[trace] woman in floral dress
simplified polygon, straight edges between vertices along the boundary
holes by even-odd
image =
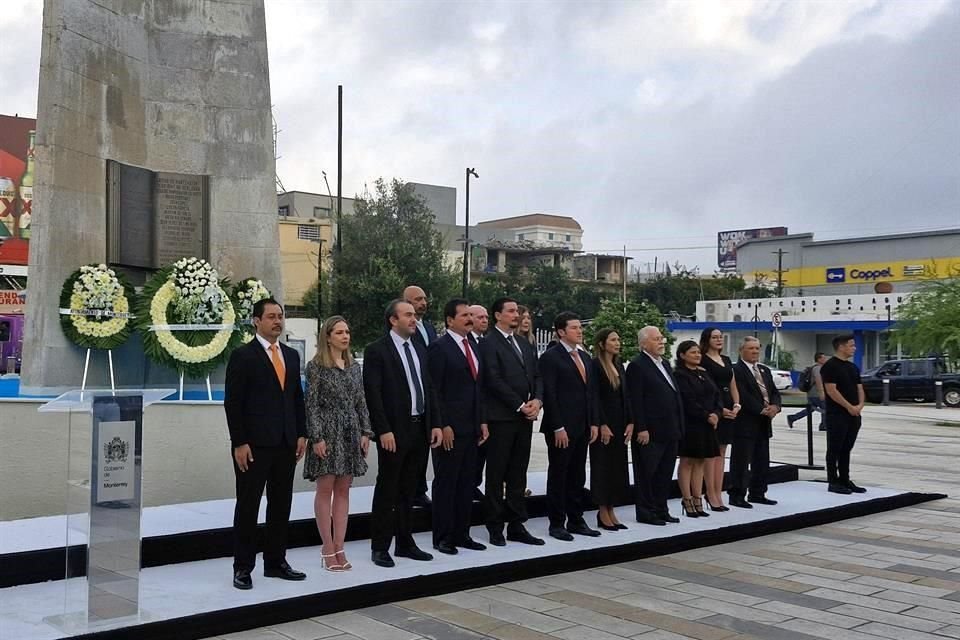
[[[360,365],[350,355],[350,327],[342,316],[333,316],[324,321],[319,336],[316,356],[306,367],[307,385],[306,407],[309,445],[304,465],[304,477],[316,482],[315,515],[319,532],[323,541],[322,556],[324,568],[331,571],[342,571],[352,568],[343,550],[349,513],[349,491],[353,477],[363,475],[367,470],[366,458],[373,433],[365,400]]]

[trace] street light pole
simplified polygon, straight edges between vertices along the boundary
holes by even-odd
[[[470,267],[469,262],[470,247],[469,224],[470,188],[470,176],[472,175],[476,178],[480,177],[474,168],[466,168],[465,175],[465,221],[464,244],[463,266],[462,287],[462,297],[466,298],[468,288]]]

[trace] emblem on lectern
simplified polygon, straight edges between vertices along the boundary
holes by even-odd
[[[129,444],[116,435],[112,440],[104,444],[104,455],[106,462],[125,462],[128,460]]]

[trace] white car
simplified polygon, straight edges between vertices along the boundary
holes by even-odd
[[[789,371],[771,368],[770,371],[776,388],[781,391],[789,389],[793,386],[792,376]]]

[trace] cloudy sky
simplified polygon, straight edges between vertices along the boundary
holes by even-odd
[[[713,270],[717,230],[776,225],[826,238],[960,226],[960,0],[741,1],[499,2],[266,0],[272,97],[280,129],[278,173],[286,188],[323,192],[322,169],[336,185],[336,86],[345,85],[345,195],[354,195],[379,176],[458,187],[458,217],[462,221],[464,167],[476,166],[481,178],[471,185],[471,216],[475,221],[538,211],[573,216],[584,226],[587,250],[619,251],[625,243],[636,261],[675,260]],[[3,0],[0,28],[5,87],[0,112],[35,115],[41,0]]]

